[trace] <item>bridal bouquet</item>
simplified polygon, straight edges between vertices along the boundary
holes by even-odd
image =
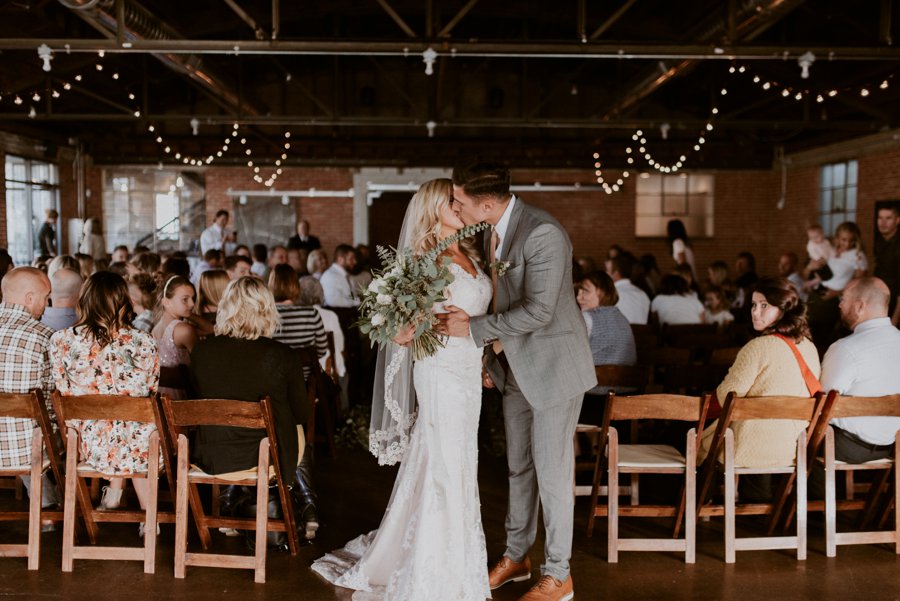
[[[410,248],[399,250],[377,246],[377,253],[385,266],[361,294],[360,319],[357,324],[363,334],[367,335],[373,345],[386,346],[404,327],[415,325],[415,332],[412,347],[413,359],[421,359],[432,355],[444,344],[432,329],[437,320],[432,310],[435,303],[445,301],[444,290],[454,279],[449,269],[452,259],[440,255],[451,245],[489,227],[487,223],[479,223],[462,228],[457,233],[442,240],[432,249],[420,256],[415,256]]]

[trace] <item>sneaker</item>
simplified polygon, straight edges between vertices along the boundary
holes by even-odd
[[[310,541],[315,539],[317,530],[319,529],[319,522],[315,505],[310,502],[304,509],[299,517],[303,526],[305,539]]]
[[[144,538],[145,534],[145,523],[140,521],[139,526],[139,536],[140,538]],[[156,529],[156,534],[159,535],[160,533],[160,529],[159,524],[157,524]]]
[[[236,529],[232,528],[220,527],[218,531],[228,537],[233,537],[240,536],[241,532]]]
[[[121,489],[113,489],[108,486],[104,486],[102,489],[102,494],[100,503],[97,508],[98,510],[103,511],[116,509],[120,508],[123,490]]]

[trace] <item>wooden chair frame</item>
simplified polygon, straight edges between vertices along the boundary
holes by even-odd
[[[66,473],[64,503],[63,551],[62,568],[64,572],[72,572],[75,559],[133,560],[144,562],[144,573],[155,573],[156,527],[159,522],[157,505],[158,495],[160,443],[160,421],[155,397],[135,397],[120,395],[87,395],[65,396],[56,391],[51,397],[61,431],[66,431]],[[66,423],[73,420],[117,420],[150,423],[156,425],[156,430],[149,437],[148,471],[144,473],[122,474],[103,474],[78,461],[80,432]],[[98,511],[93,507],[85,479],[111,477],[130,479],[146,478],[148,482],[148,496],[145,511],[123,510]],[[79,507],[86,522],[106,522],[145,523],[144,547],[100,546],[77,546],[74,538],[76,511]]]
[[[595,366],[595,371],[599,385],[621,390],[626,389],[634,389],[633,395],[642,393],[649,379],[650,371],[649,366],[639,365],[632,366],[612,365]],[[576,447],[578,435],[585,435],[592,440],[592,448],[599,452],[602,440],[602,426],[591,424],[584,424],[578,423],[576,427]],[[638,504],[638,487],[635,479],[633,486],[620,487],[620,493],[631,495],[632,504]],[[586,485],[580,486],[573,484],[575,497],[591,495],[592,486]],[[594,469],[594,462],[576,462],[575,473]],[[607,486],[601,486],[601,495],[607,495]],[[636,429],[632,432],[633,438],[636,433]]]
[[[695,563],[696,536],[695,514],[697,431],[703,427],[711,396],[694,397],[664,394],[654,394],[618,397],[610,392],[602,426],[607,456],[606,462],[602,452],[598,453],[591,498],[592,502],[587,534],[592,535],[595,518],[608,515],[608,562],[617,563],[619,551],[684,551],[686,563]],[[607,507],[600,505],[598,500],[604,464],[608,466],[608,487],[610,491],[619,489],[619,475],[626,473],[636,476],[643,473],[664,474],[683,474],[686,480],[677,506],[632,505],[620,507],[617,494],[607,494]],[[638,419],[658,419],[688,421],[696,424],[686,435],[686,451],[683,456],[677,449],[664,445],[619,445],[617,430],[609,424],[614,420],[634,420]],[[676,517],[676,535],[686,506],[687,520],[684,538],[649,539],[619,538],[618,520],[620,516],[651,517]],[[636,454],[642,447],[651,448],[665,460],[648,460],[637,457],[623,463],[619,457]]]
[[[798,561],[806,559],[807,495],[807,457],[808,443],[822,413],[826,397],[820,393],[811,398],[782,396],[760,397],[737,397],[730,392],[725,400],[709,452],[703,465],[697,515],[725,515],[725,563],[735,563],[736,551],[770,549],[796,549]],[[809,421],[809,425],[798,437],[795,465],[766,468],[735,467],[732,421],[752,419],[784,419]],[[795,487],[797,498],[797,527],[795,536],[737,537],[735,530],[736,515],[765,515],[776,516]],[[748,474],[784,474],[788,476],[777,491],[773,503],[736,504],[737,477]],[[718,457],[724,448],[725,501],[723,506],[704,505],[711,490],[719,462]]]
[[[850,532],[837,532],[837,510],[865,510],[859,525],[864,528],[870,521],[878,507],[883,490],[893,473],[893,490],[886,496],[895,498],[900,488],[900,475],[896,469],[900,436],[900,429],[895,435],[894,455],[892,459],[873,461],[860,464],[850,464],[836,461],[834,455],[834,431],[828,423],[831,419],[838,418],[872,416],[900,417],[900,395],[887,395],[878,397],[837,396],[830,408],[828,419],[823,419],[814,435],[816,441],[824,437],[824,449],[825,491],[824,509],[826,518],[826,556],[835,557],[839,545],[885,543],[894,544],[896,554],[900,554],[900,515],[895,511],[893,529]],[[848,474],[861,470],[882,472],[870,488],[868,500],[856,499],[838,500],[836,494],[836,472]],[[885,505],[889,511],[890,502],[889,498]],[[817,449],[812,447],[811,453],[815,453]]]
[[[296,348],[302,368],[310,370],[306,380],[308,401],[310,409],[306,430],[307,441],[313,449],[317,440],[316,423],[316,414],[318,410],[322,411],[325,434],[319,437],[327,444],[331,457],[336,457],[336,450],[334,434],[335,430],[335,413],[339,404],[335,399],[330,399],[326,393],[324,378],[327,376],[321,369],[316,348],[312,347]]]
[[[186,566],[198,566],[249,569],[253,569],[255,582],[264,584],[267,548],[266,535],[270,531],[286,533],[291,554],[297,555],[299,544],[293,507],[278,459],[278,445],[268,396],[257,403],[223,399],[171,400],[163,396],[161,402],[171,437],[177,440],[177,472],[175,578],[185,578]],[[188,429],[202,425],[239,427],[265,430],[267,435],[260,442],[256,475],[241,480],[225,479],[191,469]],[[257,516],[253,518],[207,516],[203,508],[197,488],[198,484],[253,486],[257,488]],[[203,548],[208,549],[211,541],[209,529],[218,527],[255,530],[255,553],[251,556],[187,552],[188,510],[193,513]],[[284,518],[272,521],[267,517],[269,472],[270,464],[273,470]]]

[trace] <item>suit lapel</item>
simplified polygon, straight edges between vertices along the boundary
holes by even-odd
[[[517,198],[511,214],[506,233],[505,238],[501,243],[501,252],[497,259],[500,260],[507,257],[514,241],[524,208],[524,204],[521,199]]]

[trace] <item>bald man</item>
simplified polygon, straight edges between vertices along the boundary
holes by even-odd
[[[864,277],[851,281],[843,290],[840,303],[841,318],[854,333],[830,345],[822,363],[821,382],[824,390],[836,390],[843,395],[864,396],[878,396],[900,393],[900,371],[896,364],[900,351],[900,332],[892,324],[888,314],[890,291],[884,281],[875,277]],[[891,456],[896,432],[900,427],[900,417],[859,417],[835,419],[831,421],[835,434],[835,459],[855,464]],[[811,492],[820,486],[819,475],[814,471],[810,481]]]
[[[57,331],[71,327],[76,323],[77,317],[75,309],[83,282],[81,275],[73,270],[63,268],[56,271],[50,279],[51,284],[50,305],[45,309],[41,322]]]
[[[25,393],[36,388],[42,389],[49,409],[50,395],[53,389],[53,382],[48,350],[50,338],[55,331],[39,321],[45,309],[51,290],[50,281],[42,271],[31,267],[19,267],[8,272],[0,284],[4,301],[0,305],[0,392]],[[29,465],[32,432],[36,424],[32,419],[0,418],[0,466],[8,467]],[[45,480],[42,505],[46,507],[56,503],[55,489]]]

